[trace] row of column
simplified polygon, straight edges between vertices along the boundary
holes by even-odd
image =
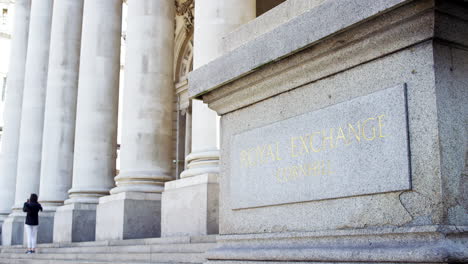
[[[114,180],[115,172],[122,10],[122,0],[17,0],[15,4],[16,13],[12,47],[5,117],[5,125],[0,162],[0,221],[4,219],[2,237],[3,245],[22,244],[24,215],[20,209],[31,193],[38,193],[45,212],[41,216],[39,242],[64,242],[161,236],[161,194],[164,190],[164,183],[171,180],[171,158],[173,75],[174,3],[170,0],[128,0],[128,18],[121,154],[121,170]],[[255,16],[255,0],[245,0],[246,5],[239,8],[238,1],[232,0],[215,1],[199,0],[196,5],[195,16],[195,59],[198,66],[208,61],[200,58],[213,58],[220,35]],[[189,169],[182,174],[184,178],[207,173],[217,173],[219,157],[216,140],[216,114],[199,102],[195,102],[193,110],[194,119],[192,153],[189,157]],[[179,212],[169,209],[164,212],[170,218]]]

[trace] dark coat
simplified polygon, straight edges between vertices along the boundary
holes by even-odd
[[[38,212],[43,210],[41,205],[39,203],[31,202],[25,202],[23,208],[23,212],[26,212],[27,214],[25,224],[35,226],[39,224],[39,221]]]

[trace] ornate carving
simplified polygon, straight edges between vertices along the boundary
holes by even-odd
[[[187,44],[184,51],[181,63],[181,67],[179,73],[179,78],[185,77],[188,76],[188,73],[193,70],[193,39],[191,39]]]
[[[185,0],[183,3],[182,0],[175,0],[176,14],[180,16],[183,16],[185,24],[185,28],[188,34],[193,28],[194,20],[194,16],[193,12],[195,0]]]

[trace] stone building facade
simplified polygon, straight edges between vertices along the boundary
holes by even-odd
[[[39,240],[52,243],[54,226],[57,234],[68,236],[54,240],[84,241],[95,239],[94,229],[86,231],[73,227],[75,219],[84,219],[87,227],[94,226],[99,199],[110,194],[116,202],[102,200],[101,205],[103,218],[107,207],[119,211],[127,217],[141,212],[127,212],[124,207],[133,202],[142,205],[147,214],[149,222],[159,222],[161,193],[165,182],[206,173],[217,173],[218,153],[216,115],[197,101],[194,106],[187,93],[187,75],[193,69],[195,5],[193,1],[107,1],[93,6],[92,1],[49,1],[19,0],[4,5],[16,10],[14,34],[10,55],[12,59],[8,88],[7,132],[1,160],[2,201],[1,216],[3,227],[2,238],[5,245],[23,243],[22,224],[24,217],[21,208],[29,193],[38,193],[45,207]],[[199,53],[204,59],[199,66],[221,54],[219,43],[224,34],[281,3],[283,1],[257,1],[245,1],[238,7],[235,1],[220,2],[218,7],[209,1],[200,1],[199,5],[212,6],[200,9],[204,21],[206,29],[200,29],[200,46],[206,46]],[[161,235],[157,223],[150,233],[146,227],[139,232],[125,229],[131,227],[124,220],[120,229],[112,231],[111,238],[152,237]],[[204,149],[199,157],[185,159],[191,152],[192,147]],[[197,161],[208,169],[191,172],[189,168],[198,166]],[[119,98],[120,85],[120,110],[119,143],[117,137]],[[62,221],[61,214],[67,216],[78,215]],[[75,231],[83,237],[74,239]],[[108,226],[107,220],[103,219],[102,226]],[[62,229],[72,232],[65,235]],[[239,9],[237,14],[229,9]],[[119,156],[116,164],[117,147]],[[192,132],[197,135],[192,140]]]
[[[13,10],[11,7],[11,0],[2,0],[0,3],[0,56],[2,59],[0,62],[0,113],[3,113],[4,102],[5,101],[6,83],[8,70],[9,60],[9,53],[11,37],[12,25]],[[3,114],[0,114],[0,127],[2,128],[0,132],[0,145],[1,143],[1,134],[3,130]]]
[[[468,95],[468,5],[463,0],[175,0],[16,0],[6,100],[5,125],[0,161],[0,215],[3,249],[8,250],[24,243],[22,205],[30,193],[38,193],[43,207],[38,241],[59,249],[63,245],[78,247],[88,241],[106,241],[107,245],[129,241],[137,243],[160,243],[185,238],[202,241],[216,235],[216,244],[203,252],[203,261],[218,263],[303,262],[316,263],[460,263],[468,261],[467,137]]]

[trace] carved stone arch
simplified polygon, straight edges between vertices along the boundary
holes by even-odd
[[[188,74],[193,68],[193,29],[188,30],[184,27],[179,27],[178,33],[176,31],[174,50],[174,81],[176,92],[175,90],[178,101],[178,109],[184,109],[188,108],[189,104],[188,94],[187,89],[187,78]]]
[[[187,32],[182,30],[178,33],[181,35],[178,39],[176,36],[176,58],[174,68],[174,80],[176,84],[186,79],[188,74],[193,68],[193,31]]]
[[[174,133],[174,147],[175,151],[174,156],[174,172],[176,180],[185,168],[185,157],[190,153],[191,137],[191,110],[190,101],[188,97],[188,83],[187,78],[188,74],[193,68],[193,0],[176,0],[176,18],[174,48],[174,63],[173,67],[174,71],[174,83],[176,100],[175,113],[176,120],[174,129],[176,133]]]
[[[176,24],[174,56],[174,81],[176,84],[181,82],[185,80],[189,71],[191,71],[193,67],[193,26],[194,18],[193,14],[194,4],[194,0],[175,0],[176,18]]]

